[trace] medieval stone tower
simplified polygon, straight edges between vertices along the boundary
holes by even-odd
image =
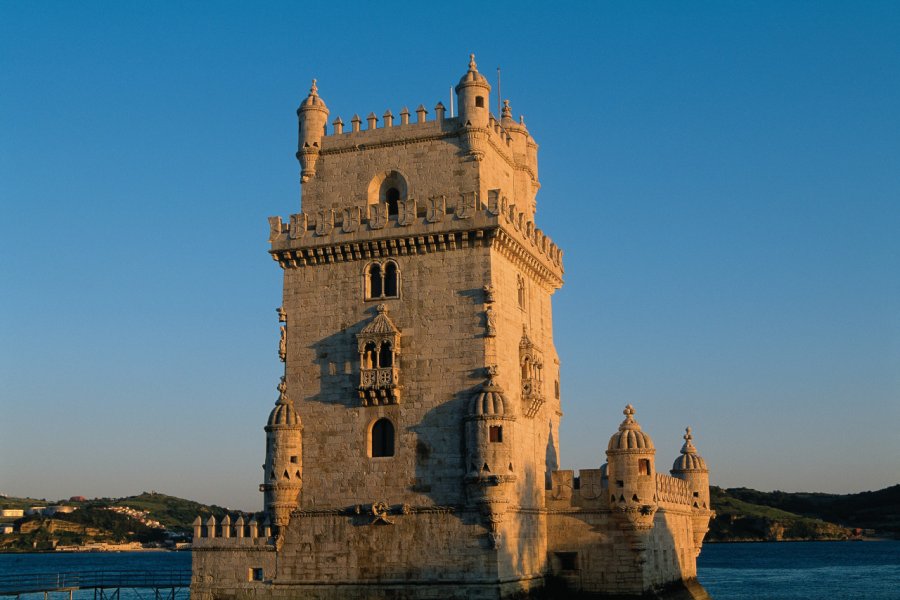
[[[542,586],[548,573],[560,575],[576,589],[633,593],[694,576],[694,560],[709,518],[706,468],[688,439],[677,478],[656,474],[651,440],[634,421],[632,408],[608,448],[609,468],[558,472],[560,401],[559,363],[553,341],[551,296],[562,284],[562,251],[534,224],[538,189],[537,144],[505,101],[499,120],[489,112],[491,88],[472,58],[456,89],[460,115],[451,117],[439,102],[430,120],[424,106],[381,115],[352,116],[349,132],[339,116],[328,125],[329,111],[314,82],[298,110],[302,213],[270,219],[271,254],[284,271],[280,357],[285,366],[277,402],[268,420],[263,471],[264,521],[196,524],[193,592],[197,597],[420,598],[497,598]],[[702,501],[691,509],[691,491]]]

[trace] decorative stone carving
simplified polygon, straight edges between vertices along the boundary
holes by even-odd
[[[398,224],[402,226],[408,226],[414,224],[417,217],[417,210],[416,201],[411,198],[407,198],[407,199],[399,201]]]
[[[343,209],[342,231],[345,233],[350,233],[358,231],[361,221],[361,211],[360,207],[351,207]]]
[[[482,289],[484,296],[484,302],[488,304],[494,303],[496,299],[495,296],[495,289],[493,285],[485,285]]]
[[[443,218],[446,212],[445,199],[444,195],[429,197],[427,208],[426,219],[427,222],[432,223],[440,222]]]
[[[477,192],[473,191],[460,194],[455,213],[457,218],[462,219],[466,219],[470,218],[475,214],[477,201]]]
[[[330,234],[334,227],[334,209],[322,209],[317,211],[316,230],[317,235],[322,236]]]
[[[374,502],[371,506],[371,513],[373,517],[371,524],[383,523],[384,524],[393,524],[393,521],[388,518],[390,514],[390,508],[388,504],[384,502]]]
[[[282,220],[280,216],[273,216],[268,218],[269,225],[270,227],[270,231],[268,240],[270,243],[274,241],[279,238],[281,234],[282,224]]]
[[[306,213],[300,213],[296,214],[290,215],[289,224],[289,238],[293,240],[300,239],[304,236],[307,230],[308,219]]]
[[[372,204],[368,206],[369,214],[368,220],[370,229],[380,229],[384,228],[387,222],[387,204]]]
[[[280,330],[279,355],[281,362],[286,362],[286,327],[281,325]]]
[[[486,328],[485,333],[485,337],[496,337],[497,333],[496,322],[496,317],[492,306],[488,305],[488,306],[485,312]]]
[[[359,397],[364,406],[369,406],[400,403],[401,394],[400,375],[398,363],[400,351],[400,331],[387,315],[387,306],[381,303],[377,308],[377,316],[357,334],[358,349],[360,357],[360,382],[358,388]]]
[[[285,310],[283,306],[279,306],[276,310],[276,311],[278,315],[278,321],[282,323],[286,323],[287,321],[287,315]]]
[[[501,210],[500,193],[500,189],[496,189],[492,190],[488,190],[488,202],[487,209],[489,214],[496,216],[500,214]]]
[[[523,326],[523,336],[520,342],[521,393],[522,400],[525,404],[525,416],[530,419],[535,416],[545,402],[542,389],[543,381],[542,371],[543,367],[543,361],[541,353],[528,336],[527,331]]]

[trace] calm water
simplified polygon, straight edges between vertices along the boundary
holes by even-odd
[[[705,544],[699,560],[699,580],[715,600],[900,600],[900,541],[872,542]],[[190,567],[190,552],[150,552],[144,553],[24,554],[0,554],[0,574],[101,570],[106,569],[165,569]],[[144,590],[137,595],[122,593],[123,600],[149,597]],[[91,593],[83,592],[75,598],[93,598]],[[39,594],[29,598],[43,598]]]
[[[699,581],[715,600],[841,600],[850,599],[873,600],[900,600],[900,541],[877,542],[802,542],[780,543],[705,544],[698,560]]]

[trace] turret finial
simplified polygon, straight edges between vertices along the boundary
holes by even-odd
[[[316,96],[318,91],[317,88],[317,80],[313,77],[310,91],[310,95]]]
[[[507,99],[503,101],[502,118],[507,118],[512,119],[511,112],[510,101]]]
[[[687,431],[683,437],[685,441],[681,449],[681,454],[696,454],[696,449],[692,442],[692,429],[688,426],[685,431]]]
[[[288,404],[286,393],[286,381],[285,376],[282,376],[278,385],[277,388],[279,392],[279,397],[276,404]]]
[[[472,71],[477,71],[477,66],[475,60],[475,55],[473,52],[471,55],[470,53],[469,70]]]

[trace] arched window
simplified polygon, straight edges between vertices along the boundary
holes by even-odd
[[[378,263],[373,263],[369,266],[368,287],[368,298],[381,298],[383,294],[383,281],[381,265]]]
[[[370,369],[376,368],[377,354],[376,346],[372,341],[365,346],[363,357],[363,368]]]
[[[390,261],[385,265],[384,282],[383,288],[385,297],[397,297],[399,288],[398,283],[398,269],[396,263]]]
[[[376,421],[373,425],[371,431],[371,442],[370,453],[371,457],[389,457],[394,455],[394,427],[390,420],[385,417]]]
[[[388,216],[397,216],[399,212],[400,191],[396,188],[392,187],[386,191],[386,201],[388,209]]]
[[[366,267],[365,274],[365,300],[376,300],[386,298],[395,298],[399,297],[399,279],[400,275],[398,266],[393,260],[388,260],[384,264],[376,262],[371,263]]]
[[[384,341],[381,345],[379,353],[378,362],[379,368],[385,368],[393,366],[393,351],[390,342]]]

